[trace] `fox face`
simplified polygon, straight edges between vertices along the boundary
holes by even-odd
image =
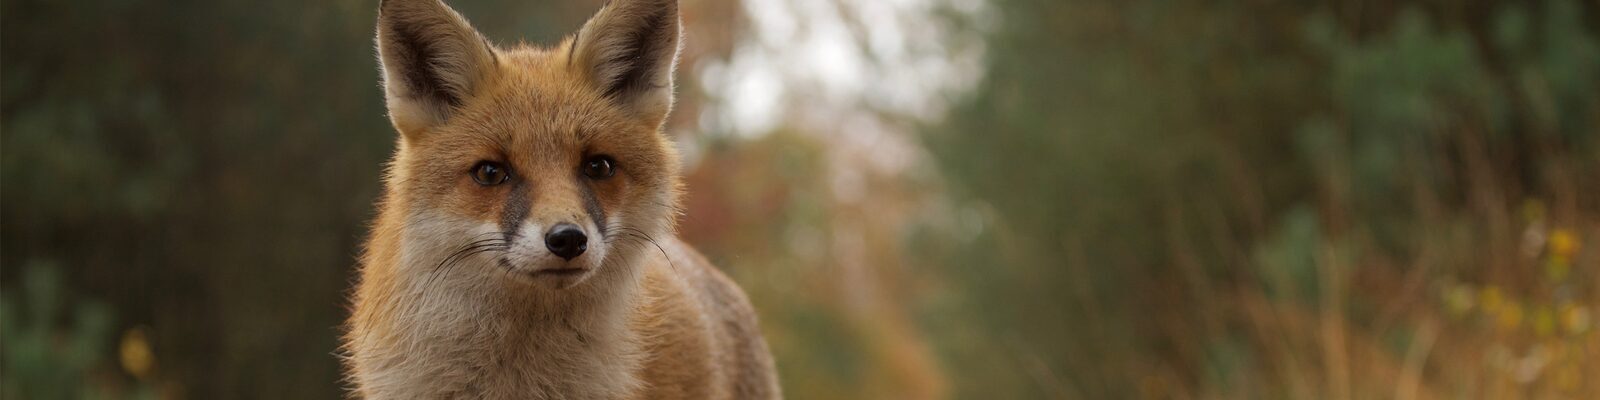
[[[383,0],[378,8],[377,43],[389,116],[398,133],[397,150],[386,172],[384,197],[363,254],[343,350],[357,398],[533,398],[613,399],[628,398],[781,398],[772,361],[747,298],[735,284],[670,231],[679,207],[679,158],[661,128],[672,106],[673,73],[680,33],[676,0],[612,0],[578,31],[556,46],[498,48],[439,0]]]
[[[575,34],[557,46],[501,49],[484,39],[461,16],[437,0],[387,0],[379,7],[378,44],[389,116],[400,134],[399,149],[388,173],[389,195],[385,203],[402,221],[400,273],[431,280],[443,277],[502,279],[554,289],[570,288],[596,276],[628,272],[629,258],[671,230],[679,195],[678,158],[669,139],[659,131],[672,105],[673,74],[680,36],[677,7],[674,0],[618,0],[607,5]]]

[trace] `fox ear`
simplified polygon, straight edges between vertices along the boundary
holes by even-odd
[[[497,60],[494,48],[457,13],[439,0],[382,0],[377,25],[377,45],[382,66],[387,105],[392,122],[404,136],[424,131],[445,121],[477,90],[490,75]]]
[[[583,26],[570,44],[569,67],[578,69],[594,87],[620,105],[636,113],[641,117],[657,121],[664,120],[673,103],[673,74],[679,49],[680,27],[677,0],[612,0]]]

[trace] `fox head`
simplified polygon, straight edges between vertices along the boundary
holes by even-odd
[[[398,150],[389,171],[385,218],[398,219],[399,274],[463,276],[506,280],[534,287],[566,289],[597,276],[614,275],[654,239],[671,233],[678,202],[679,160],[670,141],[660,130],[673,104],[673,74],[679,47],[680,28],[676,0],[613,0],[561,44],[547,49],[525,46],[503,49],[492,44],[440,0],[384,0],[380,6],[377,40],[389,117],[400,135]]]

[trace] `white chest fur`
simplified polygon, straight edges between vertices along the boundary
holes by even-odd
[[[405,398],[604,399],[626,398],[640,388],[635,373],[641,362],[638,340],[628,328],[628,311],[633,307],[631,287],[601,291],[593,285],[605,283],[613,277],[596,276],[595,282],[553,294],[533,292],[513,281],[491,279],[480,271],[476,273],[451,274],[432,281],[402,279],[402,287],[396,291],[391,325],[367,331],[387,338],[357,338],[354,345],[388,347],[362,349],[362,382],[369,396],[376,399]],[[462,265],[461,267],[491,267],[484,265]]]

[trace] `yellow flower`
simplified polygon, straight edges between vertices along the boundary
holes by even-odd
[[[1569,276],[1569,272],[1571,268],[1570,264],[1567,259],[1557,256],[1553,256],[1545,262],[1545,270],[1547,278],[1553,282],[1559,282],[1563,281]]]
[[[1479,302],[1482,308],[1485,313],[1495,313],[1502,304],[1503,297],[1498,287],[1493,286],[1489,286],[1480,290],[1479,297]]]
[[[1456,285],[1447,289],[1444,301],[1449,314],[1455,317],[1461,317],[1471,310],[1474,301],[1471,288],[1466,285]]]
[[[1577,335],[1585,332],[1590,328],[1591,322],[1590,312],[1584,307],[1570,304],[1563,307],[1560,317],[1562,324],[1566,329],[1569,334]]]
[[[146,379],[152,371],[155,363],[155,358],[142,328],[136,327],[125,332],[120,343],[120,359],[123,369],[128,373],[140,379]]]
[[[1541,307],[1534,313],[1534,317],[1532,323],[1536,334],[1541,337],[1546,337],[1550,336],[1556,332],[1557,325],[1554,313],[1548,306]]]
[[[1570,260],[1572,256],[1576,254],[1580,247],[1580,243],[1577,237],[1572,231],[1565,229],[1557,229],[1552,231],[1547,241],[1548,250],[1552,256],[1564,260]]]
[[[1511,303],[1499,308],[1497,315],[1497,321],[1502,329],[1509,330],[1517,328],[1523,320],[1523,311],[1517,304]]]
[[[1555,379],[1557,387],[1562,391],[1571,392],[1577,389],[1582,379],[1577,367],[1572,362],[1566,362],[1557,370]]]

